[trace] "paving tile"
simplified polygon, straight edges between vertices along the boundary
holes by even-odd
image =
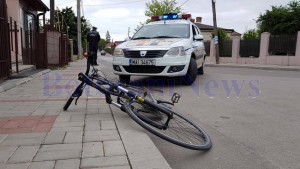
[[[15,120],[10,120],[5,123],[2,127],[3,129],[8,128],[13,128],[11,129],[16,128],[17,128],[25,121],[22,119],[13,119]]]
[[[60,160],[71,159],[80,158],[81,154],[81,151],[76,150],[73,150],[69,151],[54,151],[42,152],[38,152],[33,161],[51,161]]]
[[[101,130],[105,130],[116,129],[116,125],[114,121],[112,120],[101,120],[100,125],[101,123]]]
[[[7,138],[8,135],[6,134],[0,134],[0,145],[2,141],[6,138]]]
[[[31,133],[32,131],[32,129],[30,128],[0,128],[0,134],[9,134],[24,133]]]
[[[106,167],[104,168],[106,169],[130,169],[132,168],[128,165],[123,165],[125,166],[116,166]],[[103,168],[102,167],[100,168],[88,168],[91,169],[105,169]]]
[[[41,162],[31,162],[29,168],[27,169],[54,169],[55,163],[55,161],[43,161]]]
[[[85,131],[84,138],[84,142],[94,142],[103,141],[116,140],[120,140],[120,138],[118,132],[115,130],[101,130],[99,131]]]
[[[66,132],[66,137],[65,135],[64,143],[82,143],[83,137],[83,131],[78,131],[74,132]]]
[[[22,146],[22,145],[24,146],[29,145],[27,146],[34,145],[40,145],[42,143],[43,139],[44,138],[25,138],[19,139],[13,138],[15,139],[5,139],[1,144],[1,145],[10,146]]]
[[[12,155],[16,150],[18,147],[16,146],[0,146],[0,164],[2,163],[6,163],[7,161]]]
[[[83,127],[52,127],[50,131],[52,132],[53,131],[83,131]]]
[[[76,150],[81,151],[82,149],[82,143],[75,143],[73,144],[60,144],[46,145],[42,145],[42,146],[39,150],[39,152],[54,151],[67,151]]]
[[[53,126],[54,127],[83,127],[84,126],[84,122],[55,122]]]
[[[24,122],[18,127],[28,128],[32,128],[37,125],[38,121],[33,119],[28,119],[30,120],[24,120]]]
[[[101,142],[87,142],[89,143],[84,143],[83,146],[82,158],[88,158],[95,157],[104,156],[103,149],[103,143]]]
[[[4,168],[5,169],[27,169],[29,167],[30,163],[19,163],[17,164],[6,164]]]
[[[14,153],[9,160],[8,163],[20,163],[24,162],[22,163],[30,162],[33,158],[37,152],[39,148],[39,146],[20,146]]]
[[[52,132],[48,132],[46,137],[45,138],[43,142],[43,144],[59,144],[63,143],[64,138],[66,133],[65,131],[54,131]]]
[[[60,144],[46,145],[42,145],[42,146],[39,150],[33,161],[51,161],[69,159],[80,158],[82,150],[82,144],[80,143],[76,143],[74,144]]]
[[[69,160],[58,160],[55,165],[55,169],[79,169],[80,163],[80,159],[71,159]]]
[[[126,155],[126,154],[122,141],[105,141],[103,142],[104,152],[105,156],[115,156]]]
[[[85,124],[85,129],[84,127],[85,131],[90,130],[100,130],[100,121],[91,121]]]
[[[114,156],[110,157],[103,157],[89,158],[85,158],[81,160],[81,168],[92,168],[103,167],[101,168],[108,167],[121,166],[128,165],[128,161],[126,156]]]

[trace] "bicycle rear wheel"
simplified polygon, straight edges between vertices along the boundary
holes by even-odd
[[[144,128],[153,134],[163,139],[179,146],[194,150],[209,150],[212,146],[211,140],[205,131],[193,122],[187,118],[180,114],[174,111],[169,107],[159,104],[161,106],[168,109],[172,112],[173,116],[170,120],[168,124],[167,128],[162,129],[162,128],[156,126],[164,126],[168,118],[166,114],[160,111],[159,108],[154,108],[136,101],[132,100],[124,104],[125,109],[132,119]]]

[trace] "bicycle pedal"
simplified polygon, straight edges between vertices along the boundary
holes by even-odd
[[[178,103],[179,100],[181,96],[179,95],[181,94],[175,93],[174,93],[171,99],[171,101],[174,103],[172,104],[177,103]]]

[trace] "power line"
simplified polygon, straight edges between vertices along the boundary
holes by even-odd
[[[98,4],[94,5],[83,5],[86,6],[114,6],[128,4],[140,2],[146,1],[144,0],[137,0],[139,1],[134,1],[121,3],[111,4],[105,4],[99,5],[101,4],[97,5]]]

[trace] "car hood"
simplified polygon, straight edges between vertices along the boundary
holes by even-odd
[[[174,38],[164,38],[160,39],[147,39],[135,40],[131,40],[122,44],[117,47],[122,48],[143,48],[147,47],[154,48],[160,47],[158,48],[168,48],[180,46],[184,46],[188,41],[188,39]]]

